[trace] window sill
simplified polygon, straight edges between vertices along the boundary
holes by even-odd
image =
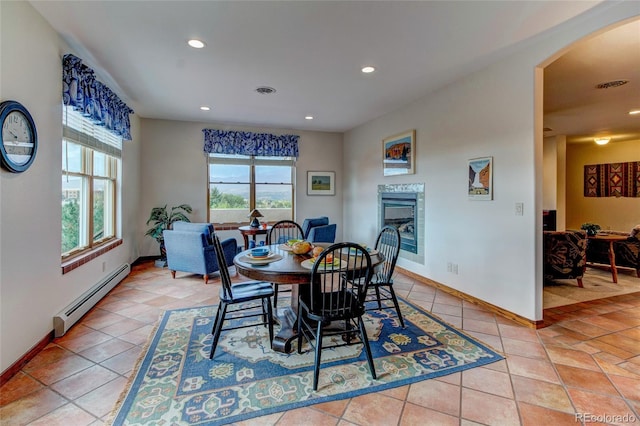
[[[63,275],[81,266],[111,250],[122,244],[122,239],[117,239],[103,245],[64,262],[62,262],[61,269]]]

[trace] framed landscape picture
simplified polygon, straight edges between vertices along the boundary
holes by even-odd
[[[383,139],[383,175],[388,176],[410,174],[415,173],[415,130],[410,130],[405,132]]]
[[[307,195],[335,195],[335,172],[331,171],[307,171],[308,178],[307,187]]]
[[[468,160],[468,196],[470,200],[492,200],[493,195],[492,174],[492,157],[484,157]]]

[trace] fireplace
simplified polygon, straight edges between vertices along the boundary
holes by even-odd
[[[394,226],[399,230],[401,238],[401,250],[405,250],[412,253],[418,253],[418,240],[419,236],[418,232],[417,215],[417,205],[418,195],[414,193],[390,192],[384,192],[380,194],[381,212],[381,227],[388,225]]]

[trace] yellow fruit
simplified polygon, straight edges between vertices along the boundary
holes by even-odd
[[[310,243],[306,241],[296,242],[292,247],[292,252],[296,254],[304,254],[308,253],[311,249],[312,247]]]
[[[324,248],[319,246],[313,248],[313,257],[316,258],[323,252]]]

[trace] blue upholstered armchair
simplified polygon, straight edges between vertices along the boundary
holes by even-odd
[[[206,285],[210,274],[219,271],[218,263],[212,242],[214,229],[212,224],[204,223],[174,222],[172,230],[165,230],[163,233],[167,255],[168,268],[175,279],[176,271],[185,272],[202,275]],[[227,266],[233,266],[233,259],[237,251],[237,241],[233,238],[229,238],[221,242]]]
[[[322,217],[305,219],[302,226],[303,233],[306,240],[312,242],[323,242],[334,243],[335,240],[337,224],[329,224],[329,219],[325,216]]]

